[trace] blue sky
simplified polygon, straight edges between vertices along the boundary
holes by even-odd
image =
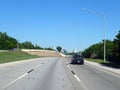
[[[38,44],[42,47],[52,47],[61,46],[66,49],[66,50],[71,51],[75,48],[80,51],[81,51],[93,44],[100,42],[104,39],[104,23],[103,16],[99,16],[94,14],[95,13],[90,13],[86,11],[81,11],[81,8],[85,8],[89,10],[92,10],[99,13],[107,15],[106,16],[106,38],[112,40],[113,40],[120,29],[120,0],[0,0],[0,30],[1,32],[5,32],[12,37],[16,38],[19,42],[30,41],[34,44]]]

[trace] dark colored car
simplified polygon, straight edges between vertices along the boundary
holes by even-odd
[[[77,54],[76,54],[72,57],[71,64],[82,64],[83,65],[84,64],[84,60],[82,56]]]

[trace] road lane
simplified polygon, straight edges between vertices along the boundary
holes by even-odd
[[[30,70],[34,68],[35,66],[39,66],[37,65],[44,63],[42,62],[46,63],[48,60],[45,58],[41,58],[43,59],[34,59],[22,61],[15,62],[3,64],[0,64],[0,90],[3,90],[3,86],[4,87],[8,84],[14,81],[26,73]]]
[[[61,58],[46,58],[42,59],[29,61],[15,65],[8,66],[7,68],[5,67],[6,71],[9,71],[9,73],[7,72],[1,71],[3,74],[8,76],[12,79],[10,80],[7,78],[5,78],[2,80],[2,78],[0,78],[0,84],[1,82],[0,86],[1,87],[3,88],[0,90],[78,90],[83,87],[80,87],[80,85],[77,85],[77,80],[75,80],[75,79],[70,71],[66,66],[63,60],[65,59]],[[8,82],[3,83],[5,80]],[[16,77],[12,78],[10,77],[14,76]],[[74,85],[75,82],[77,86]],[[2,83],[1,81],[1,80],[4,81]],[[19,70],[19,74],[17,74],[18,72]],[[2,70],[2,68],[0,69]],[[10,75],[7,75],[8,74]],[[1,85],[2,84],[2,86]]]
[[[85,65],[73,65],[69,64],[70,60],[69,59],[54,57],[50,57],[52,58],[43,58],[32,60],[25,61],[14,63],[2,65],[0,65],[0,90],[119,90],[120,86],[120,77],[117,77],[114,75],[106,72],[106,71],[98,69],[97,67],[92,66],[85,63]]]
[[[85,65],[70,65],[71,70],[73,70],[80,79],[85,86],[86,88],[87,86],[88,90],[120,90],[120,83],[119,85],[120,81],[120,77],[119,77],[108,72],[97,67],[93,66],[90,64],[89,65],[85,63]],[[71,62],[69,61],[71,60],[67,60],[67,63]]]

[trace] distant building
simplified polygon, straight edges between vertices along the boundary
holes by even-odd
[[[77,49],[76,48],[72,50],[74,51],[72,52],[77,53]]]
[[[63,49],[62,48],[61,53],[66,54],[68,53],[67,50]]]

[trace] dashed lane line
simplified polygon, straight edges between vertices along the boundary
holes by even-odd
[[[27,75],[29,74],[27,73],[24,74],[13,81],[9,83],[9,84],[4,87],[4,90],[6,90],[17,81],[23,78]]]
[[[66,63],[66,65],[69,69],[77,81],[83,86],[84,90],[89,90],[86,86],[82,81],[76,74],[70,67],[69,64]]]
[[[41,66],[43,64],[40,64],[33,69],[35,69]]]
[[[4,90],[6,90],[12,85],[16,82],[20,80],[26,76],[33,71],[35,71],[33,70],[41,66],[43,64],[39,64],[39,65],[35,67],[35,68],[30,70],[26,73],[22,75],[13,81],[8,84],[4,87]]]
[[[77,75],[74,75],[74,76],[77,80],[78,82],[82,82],[81,81]]]

